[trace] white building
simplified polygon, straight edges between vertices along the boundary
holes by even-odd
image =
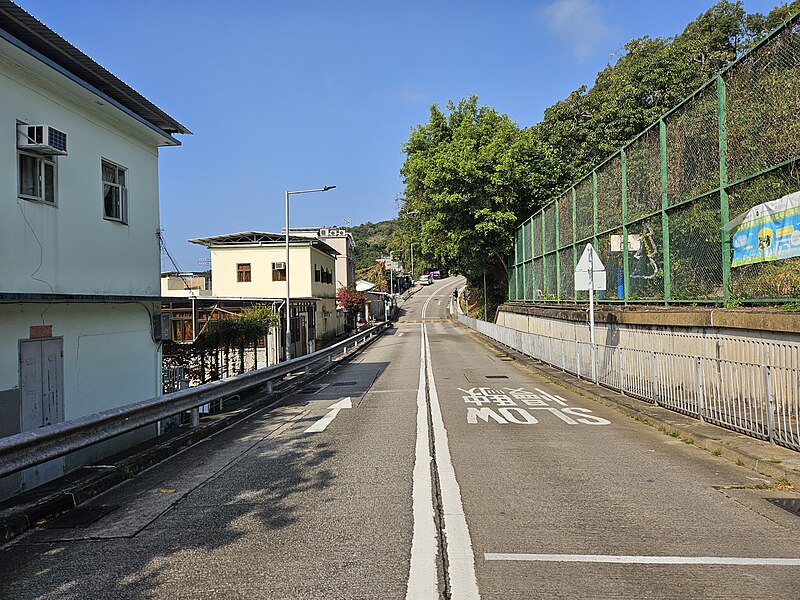
[[[180,145],[173,135],[191,133],[182,125],[13,3],[0,1],[0,258],[0,437],[159,395],[161,383],[161,358],[157,323],[160,304],[160,270],[158,162],[159,147]],[[0,480],[0,496],[31,487],[97,456],[97,448]],[[106,445],[108,451],[154,433],[152,429]]]

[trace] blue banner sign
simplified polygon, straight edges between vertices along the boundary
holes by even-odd
[[[723,229],[730,232],[733,250],[732,267],[777,260],[800,256],[800,192],[796,192],[781,198],[755,206],[726,224]]]

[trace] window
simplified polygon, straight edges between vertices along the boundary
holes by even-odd
[[[251,263],[237,263],[237,282],[251,282]]]
[[[127,207],[126,169],[110,162],[103,160],[102,165],[103,198],[104,204],[104,219],[111,220],[126,224],[128,220]]]
[[[320,282],[321,280],[321,272],[319,267],[315,264],[314,266],[315,270],[315,282]]]
[[[57,164],[55,158],[48,156],[40,156],[23,152],[18,152],[19,174],[19,196],[25,199],[37,201],[55,205],[57,197]]]
[[[286,262],[272,262],[272,281],[286,281]]]

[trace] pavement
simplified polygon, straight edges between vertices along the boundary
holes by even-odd
[[[786,478],[796,490],[800,490],[800,452],[702,421],[639,399],[600,386],[516,351],[459,323],[465,329],[475,338],[485,345],[501,352],[515,361],[519,365],[543,376],[550,381],[589,399],[602,403],[617,410],[635,420],[655,428],[667,435],[709,452],[718,457],[748,468],[773,481]]]

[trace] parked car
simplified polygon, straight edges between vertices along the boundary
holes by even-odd
[[[432,278],[428,275],[421,275],[418,280],[419,285],[428,285],[432,284]]]

